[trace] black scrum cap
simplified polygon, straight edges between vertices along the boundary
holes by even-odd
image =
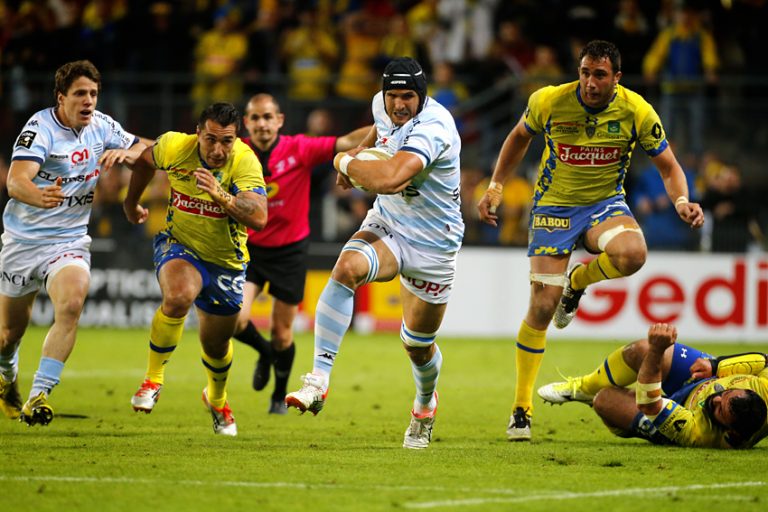
[[[424,105],[427,93],[427,79],[419,63],[415,60],[409,57],[399,57],[390,61],[385,68],[383,75],[382,90],[385,91],[393,89],[403,89],[412,90],[416,92],[420,99],[417,113],[421,111]]]

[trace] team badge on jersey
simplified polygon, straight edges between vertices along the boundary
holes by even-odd
[[[29,130],[24,130],[19,136],[16,142],[16,147],[20,146],[29,149],[31,146],[37,134],[36,132]]]

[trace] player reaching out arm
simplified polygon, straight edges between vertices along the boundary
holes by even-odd
[[[7,183],[10,199],[3,213],[5,230],[2,237],[0,299],[0,407],[8,418],[20,418],[29,425],[50,423],[55,415],[48,396],[60,381],[65,363],[74,348],[78,324],[90,283],[90,239],[87,229],[94,193],[99,176],[117,164],[134,162],[145,146],[111,117],[96,110],[101,84],[101,74],[90,61],[75,61],[63,65],[56,71],[54,91],[56,106],[38,112],[29,119],[15,143]],[[54,309],[54,320],[43,343],[39,365],[34,377],[28,399],[23,405],[18,389],[18,355],[22,338],[29,323],[34,299],[44,284]]]

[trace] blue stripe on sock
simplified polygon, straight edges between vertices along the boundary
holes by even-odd
[[[176,345],[171,346],[167,347],[160,347],[152,343],[151,339],[149,342],[150,349],[158,353],[167,353],[172,352],[176,349]]]
[[[613,386],[617,386],[617,385],[614,380],[608,364],[607,358],[604,362],[604,367],[606,375],[608,379]]]
[[[532,353],[540,354],[545,352],[545,348],[537,349],[536,349],[523,345],[520,342],[516,342],[516,347],[527,352]]]
[[[230,360],[230,363],[225,366],[220,368],[216,368],[210,365],[205,359],[201,359],[202,362],[205,367],[211,371],[215,373],[223,373],[229,370],[231,366],[232,362]]]

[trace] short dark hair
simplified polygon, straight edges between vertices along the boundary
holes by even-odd
[[[608,41],[600,40],[593,40],[586,44],[579,54],[579,64],[586,55],[593,59],[598,60],[604,58],[608,58],[612,65],[613,72],[617,73],[621,71],[621,55],[616,45]]]
[[[66,95],[73,82],[81,77],[85,77],[95,82],[98,86],[99,93],[101,90],[101,77],[100,73],[93,63],[88,60],[80,60],[67,63],[58,68],[55,74],[54,99],[57,98],[59,93]]]
[[[745,442],[766,424],[766,419],[768,416],[768,408],[766,404],[759,394],[752,390],[747,389],[745,395],[730,399],[730,410],[735,420],[731,426]]]
[[[198,128],[203,129],[207,120],[215,121],[223,127],[234,124],[237,131],[240,131],[242,116],[233,104],[224,102],[217,102],[205,108],[200,115],[198,122]]]

